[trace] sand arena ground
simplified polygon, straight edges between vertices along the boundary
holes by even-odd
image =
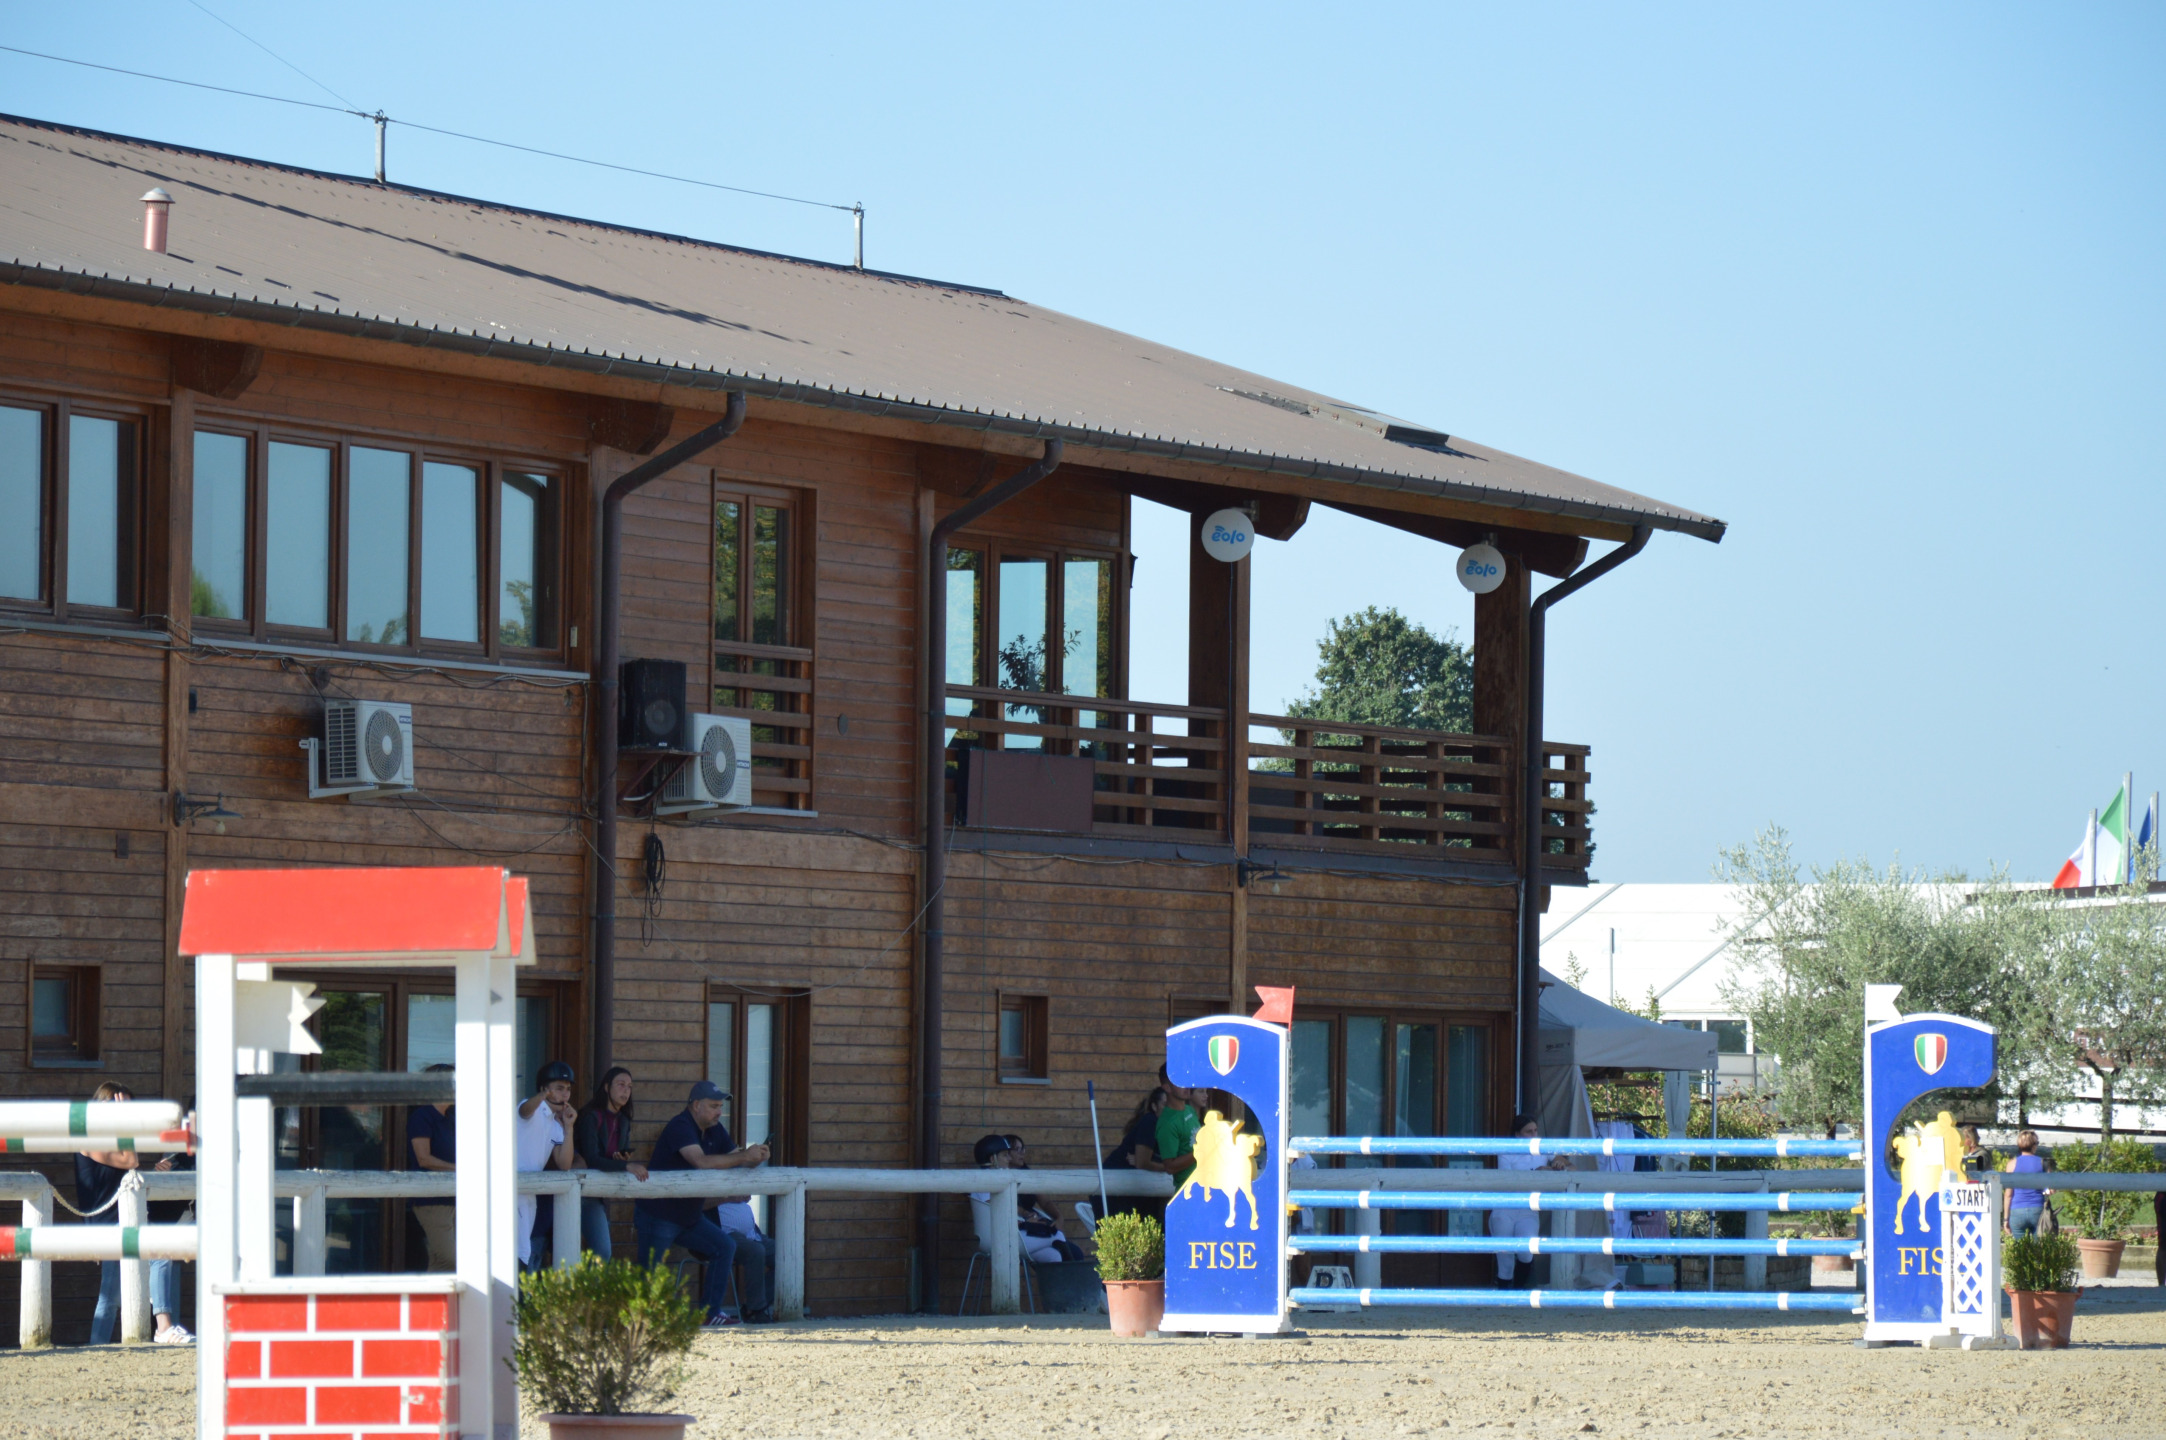
[[[1099,1318],[922,1322],[915,1319],[823,1322],[702,1336],[679,1407],[700,1417],[692,1433],[707,1440],[813,1436],[1034,1440],[1039,1436],[1102,1436],[1122,1440],[1216,1440],[1220,1437],[1576,1436],[1745,1437],[2166,1437],[2166,1303],[2155,1290],[2080,1307],[2070,1351],[1976,1353],[1854,1349],[1857,1324],[1814,1317],[1726,1317],[1650,1326],[1662,1317],[1483,1311],[1389,1327],[1376,1316],[1310,1318],[1301,1339],[1114,1341]],[[193,1352],[146,1348],[0,1354],[0,1436],[84,1440],[191,1434]],[[546,1429],[529,1417],[521,1435],[541,1440]]]

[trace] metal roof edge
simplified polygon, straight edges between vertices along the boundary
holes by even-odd
[[[600,375],[618,376],[715,392],[731,390],[811,406],[1036,439],[1057,439],[1082,446],[1296,477],[1327,480],[1611,524],[1642,525],[1719,543],[1727,530],[1726,522],[1658,509],[1639,510],[1334,463],[1167,440],[1001,414],[957,410],[927,403],[831,389],[802,382],[685,367],[432,328],[410,323],[179,288],[0,259],[0,282],[323,332]]]
[[[0,112],[0,124],[17,124],[58,133],[255,168],[357,187],[476,207],[495,212],[555,222],[835,272],[1006,299],[1016,299],[998,288],[866,268],[599,220],[432,189],[206,149]]]

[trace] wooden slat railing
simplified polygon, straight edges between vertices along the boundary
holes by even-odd
[[[1252,764],[1248,778],[1251,843],[1403,855],[1409,845],[1449,847],[1462,859],[1510,861],[1513,746],[1504,737],[1451,734],[1253,714],[1251,724],[1279,729],[1282,743],[1250,742]]]
[[[1250,739],[1245,781],[1250,845],[1399,856],[1429,852],[1438,858],[1515,865],[1519,776],[1511,739],[1251,714],[1249,724],[1281,731],[1279,742]],[[951,756],[972,745],[1090,756],[1098,772],[1093,834],[1164,837],[1169,829],[1225,834],[1229,809],[1225,712],[1212,708],[949,685]],[[1543,811],[1546,869],[1586,870],[1591,858],[1588,746],[1546,742]]]
[[[755,805],[794,809],[808,808],[812,787],[811,771],[814,682],[814,652],[809,649],[716,640],[710,713],[743,717],[753,722],[753,797]]]
[[[1090,757],[1095,763],[1097,789],[1093,833],[1113,835],[1159,835],[1168,830],[1223,832],[1226,821],[1223,709],[952,685],[947,687],[951,716],[950,754],[972,745]]]

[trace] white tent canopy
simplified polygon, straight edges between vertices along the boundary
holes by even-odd
[[[1539,1009],[1539,1065],[1545,1069],[1555,1066],[1649,1070],[1707,1071],[1716,1069],[1718,1037],[1713,1033],[1651,1022],[1604,1004],[1542,969]]]

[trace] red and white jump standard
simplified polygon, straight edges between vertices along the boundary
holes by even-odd
[[[496,867],[207,871],[189,873],[178,950],[196,957],[198,1216],[198,1440],[265,1440],[273,1434],[463,1437],[512,1440],[518,1429],[517,1392],[509,1366],[516,1267],[513,1245],[514,966],[534,964],[528,882]],[[456,976],[456,1265],[453,1275],[278,1276],[274,1266],[273,1109],[268,1096],[239,1096],[237,1076],[272,1074],[274,1052],[309,1052],[314,1046],[300,1031],[311,987],[273,978],[277,966],[452,966]]]

